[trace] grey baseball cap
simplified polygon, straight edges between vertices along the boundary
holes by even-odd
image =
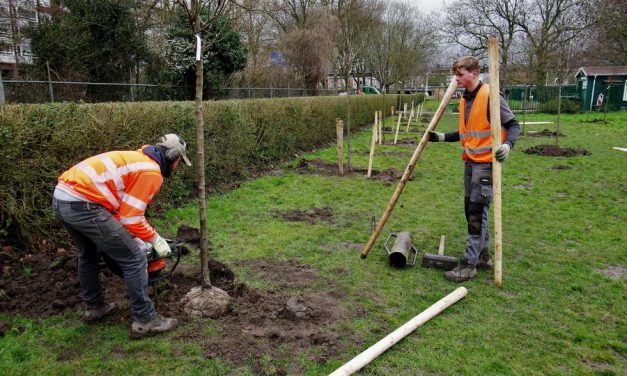
[[[157,141],[156,145],[164,147],[175,152],[177,156],[180,155],[187,166],[191,166],[192,165],[186,154],[186,142],[179,136],[175,134],[167,134],[160,137]]]

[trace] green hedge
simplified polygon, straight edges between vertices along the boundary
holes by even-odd
[[[80,104],[72,103],[33,105],[7,105],[0,107],[0,214],[0,238],[6,238],[13,244],[26,244],[39,238],[52,238],[58,235],[58,224],[50,212],[51,195],[58,176],[66,169],[87,157],[111,150],[131,150],[153,141],[158,135],[171,132],[179,133],[188,141],[191,157],[195,158],[195,131],[192,102],[146,102],[139,103]],[[350,106],[352,129],[373,121],[374,110],[384,110],[388,113],[391,106],[403,102],[420,99],[414,96],[378,95],[374,96],[317,97],[206,102],[204,106],[206,175],[207,186],[210,190],[247,177],[249,167],[260,167],[268,163],[290,157],[299,150],[308,150],[333,140],[335,136],[335,117],[346,119]],[[184,168],[167,181],[152,207],[167,207],[180,204],[190,198],[196,191],[195,168]]]

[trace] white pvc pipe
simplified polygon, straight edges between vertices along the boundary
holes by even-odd
[[[346,376],[358,371],[377,357],[420,326],[441,312],[467,295],[467,289],[464,287],[459,287],[451,293],[443,298],[415,317],[357,356],[330,374],[330,376]]]

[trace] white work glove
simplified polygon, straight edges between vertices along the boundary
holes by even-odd
[[[165,239],[160,236],[158,236],[156,240],[152,243],[153,248],[160,257],[164,257],[170,254],[171,253],[171,249],[169,245]]]
[[[509,154],[511,148],[510,148],[509,144],[505,143],[500,146],[500,148],[496,151],[495,155],[495,159],[500,162],[502,162],[506,160]]]

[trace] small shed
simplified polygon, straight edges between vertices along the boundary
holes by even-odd
[[[627,66],[586,66],[580,68],[575,75],[577,80],[577,91],[582,99],[584,111],[595,111],[604,109],[607,104],[609,110],[627,110]]]

